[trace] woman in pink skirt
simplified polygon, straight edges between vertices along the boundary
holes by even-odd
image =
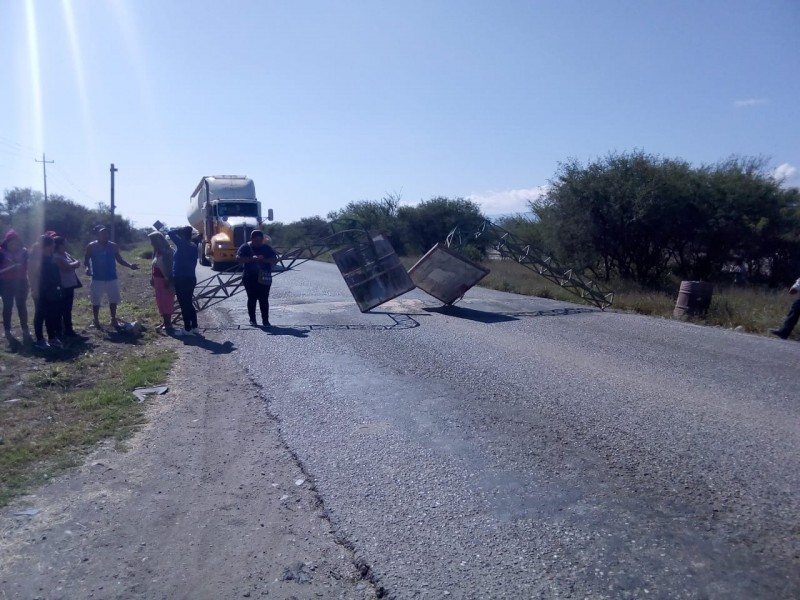
[[[153,256],[150,282],[155,291],[156,303],[163,320],[159,328],[168,331],[172,331],[172,317],[174,309],[175,293],[172,277],[172,267],[174,255],[174,251],[162,233],[156,231],[148,234],[153,248]]]

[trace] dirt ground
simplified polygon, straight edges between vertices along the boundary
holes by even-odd
[[[337,541],[311,482],[281,440],[279,423],[271,417],[261,391],[249,381],[232,354],[205,352],[173,340],[180,357],[168,380],[169,393],[147,398],[149,424],[127,443],[127,452],[117,452],[111,442],[102,444],[82,465],[5,507],[0,514],[0,599],[223,598],[333,598],[374,599],[377,595],[363,568],[356,567],[352,553]],[[223,343],[221,332],[208,332],[209,342]],[[224,380],[211,375],[226,372]]]

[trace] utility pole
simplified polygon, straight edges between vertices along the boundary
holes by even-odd
[[[41,162],[43,166],[44,191],[44,200],[47,204],[48,196],[47,192],[46,171],[46,164],[50,163],[50,164],[54,163],[54,159],[49,161],[45,160],[45,153],[43,153],[43,157],[41,161],[34,158],[35,162]]]
[[[115,239],[115,184],[114,186],[115,178],[115,173],[119,170],[114,166],[114,162],[110,164],[110,180],[111,184],[110,189],[110,207],[111,213],[110,236],[112,243]]]

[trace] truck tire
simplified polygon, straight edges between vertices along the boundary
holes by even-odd
[[[205,255],[205,246],[201,241],[198,245],[198,259],[199,263],[203,266],[210,266],[211,263]]]

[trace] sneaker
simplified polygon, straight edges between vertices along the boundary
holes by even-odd
[[[201,337],[202,335],[201,331],[196,327],[191,330],[191,333],[196,336]]]
[[[186,336],[192,337],[196,336],[196,335],[193,330],[183,330],[183,335]]]
[[[40,349],[47,349],[50,347],[47,341],[43,339],[39,340],[38,340],[34,343],[34,347]]]
[[[179,328],[176,328],[173,333],[174,335],[178,337],[182,337],[186,335],[187,333],[189,333],[184,330]]]
[[[249,322],[250,325],[254,327],[258,327],[258,325],[256,321],[251,319]]]
[[[52,347],[63,348],[64,346],[63,342],[59,339],[58,338],[54,338],[49,340],[49,345]]]
[[[784,334],[784,333],[781,329],[775,328],[776,329],[771,329],[769,330],[772,334],[777,336],[784,340],[788,338],[788,335]]]
[[[271,327],[271,323],[267,320],[268,321],[264,321],[263,324],[264,327]]]

